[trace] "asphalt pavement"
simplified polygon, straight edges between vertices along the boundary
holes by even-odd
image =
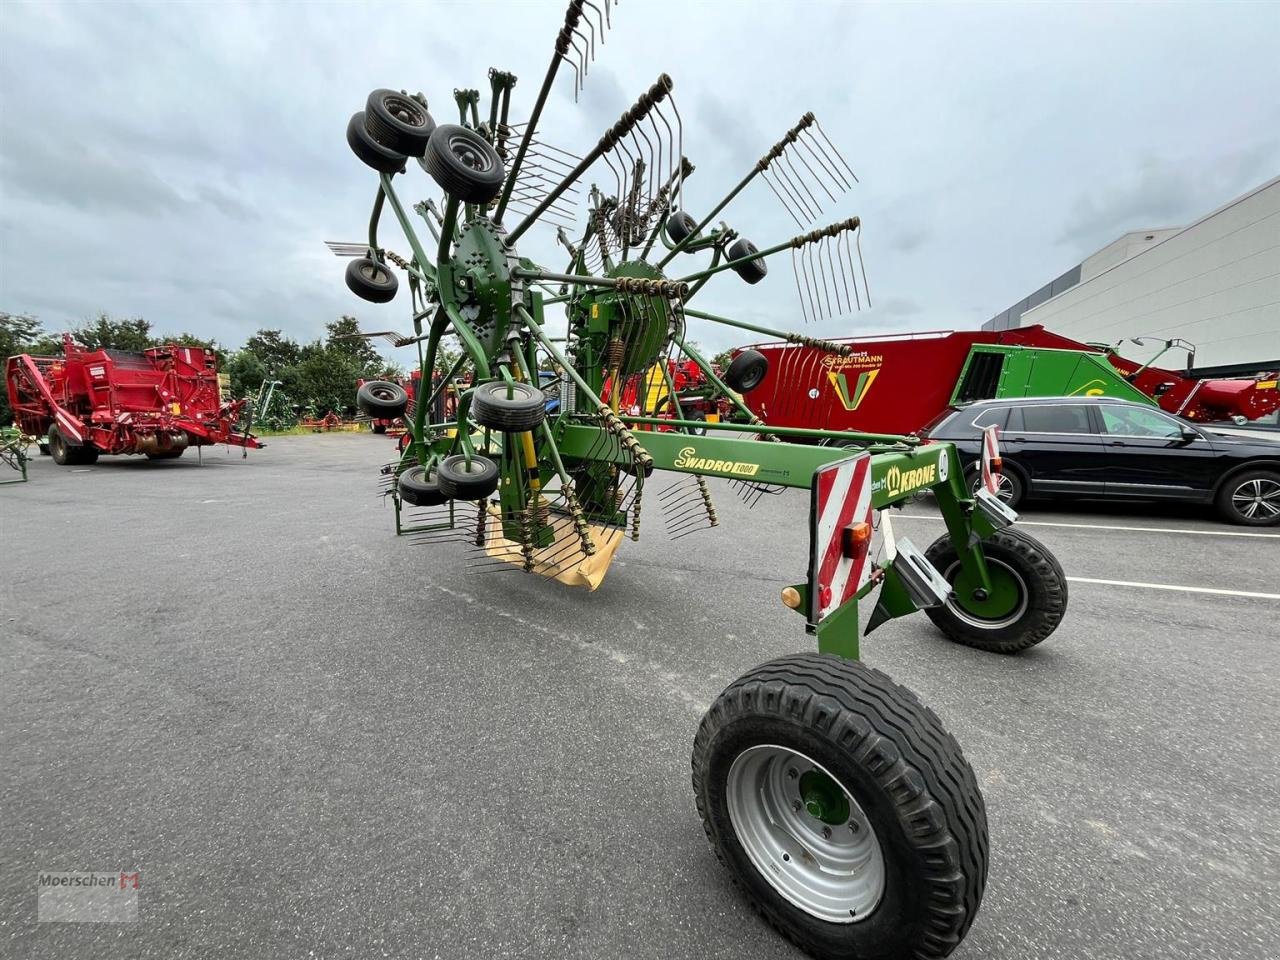
[[[799,617],[779,603],[779,588],[805,576],[807,495],[765,497],[750,511],[714,481],[721,527],[669,542],[653,509],[640,543],[626,543],[596,594],[512,572],[477,573],[467,549],[397,540],[375,479],[392,441],[364,434],[278,438],[263,452],[214,451],[168,463],[109,457],[82,469],[35,461],[29,483],[0,490],[0,956],[47,957],[785,958],[799,956],[744,905],[711,852],[693,807],[689,753],[700,714],[727,683],[760,661],[813,646]],[[1280,533],[1224,526],[1197,508],[1027,508],[1024,529],[1054,550],[1073,582],[1066,621],[1042,646],[1006,658],[947,643],[922,614],[889,623],[864,642],[863,657],[918,693],[960,741],[983,787],[991,828],[991,872],[982,911],[956,957],[1264,960],[1276,955],[1280,877]],[[141,870],[138,923],[36,923],[37,871]],[[923,548],[942,532],[927,501],[895,516],[895,531]]]

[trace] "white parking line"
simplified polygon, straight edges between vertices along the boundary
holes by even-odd
[[[1280,539],[1280,533],[1268,533],[1237,531],[1224,531],[1178,528],[1092,524],[1040,521],[1030,521],[1018,519],[1017,526],[1036,526],[1102,530],[1149,532],[1234,537]],[[942,517],[933,515],[899,513],[896,518],[919,519],[941,521]]]
[[[1074,577],[1068,576],[1068,582],[1155,589],[1162,590],[1265,599],[1280,600],[1280,594],[1176,585],[1143,582]]]

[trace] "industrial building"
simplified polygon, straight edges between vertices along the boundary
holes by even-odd
[[[1170,368],[1189,367],[1196,375],[1235,376],[1280,369],[1280,178],[1273,179],[1185,227],[1142,230],[1126,234],[983,325],[984,329],[1001,330],[1036,324],[1079,341],[1121,345],[1120,352],[1136,360],[1149,359],[1166,340],[1184,341],[1188,346],[1163,354],[1158,364]],[[1145,340],[1141,345],[1131,344],[1133,337]]]

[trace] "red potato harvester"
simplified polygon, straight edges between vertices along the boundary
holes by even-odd
[[[235,431],[245,400],[223,403],[220,395],[215,351],[203,348],[169,344],[138,353],[114,350],[88,350],[65,335],[63,357],[11,356],[6,362],[6,385],[16,424],[28,435],[47,436],[51,454],[58,464],[90,464],[100,455],[140,454],[152,459],[175,459],[188,448],[224,443],[253,449],[264,445],[251,434]]]

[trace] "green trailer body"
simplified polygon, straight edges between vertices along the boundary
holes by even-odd
[[[981,399],[1074,396],[1109,396],[1156,406],[1155,400],[1126,380],[1103,353],[1006,345],[976,344],[969,353],[951,398],[951,403],[963,403]]]

